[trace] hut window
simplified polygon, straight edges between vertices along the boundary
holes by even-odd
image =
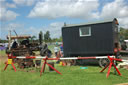
[[[91,36],[91,27],[89,26],[87,27],[81,27],[79,28],[79,32],[80,36]]]

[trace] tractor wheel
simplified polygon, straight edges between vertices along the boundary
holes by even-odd
[[[105,58],[101,58],[103,59],[99,59],[99,65],[100,67],[104,67],[110,63],[109,59]]]

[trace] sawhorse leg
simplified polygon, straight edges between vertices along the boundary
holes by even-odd
[[[121,74],[114,63],[112,63],[114,67],[120,76],[121,76]]]
[[[100,72],[103,72],[109,65],[108,63]]]
[[[49,67],[56,71],[57,73],[61,75],[61,73],[51,65],[47,63],[46,63]]]
[[[109,64],[104,67],[106,68],[104,68],[99,72],[103,72],[109,65],[108,71],[106,77],[108,78],[110,74],[110,72],[112,65],[113,65],[116,70],[121,77],[121,74],[114,63],[113,64],[113,60],[116,60],[114,58],[110,58],[110,56],[108,56],[108,58],[110,61],[110,63]]]
[[[15,72],[16,72],[16,69],[13,63],[11,64]],[[7,63],[5,66],[4,71],[7,69],[8,65],[11,65]]]
[[[12,59],[13,55],[12,57],[12,53],[10,56],[8,53],[8,61],[5,62],[6,65],[5,66],[4,71],[7,69],[8,65],[12,65],[13,68],[16,73],[16,67],[15,69],[14,63]]]
[[[8,64],[6,64],[4,70],[5,71],[8,66]]]
[[[42,71],[44,73],[46,65],[46,60],[43,64],[43,65],[40,72],[40,77],[42,75]]]
[[[109,76],[112,65],[112,63],[110,63],[109,66],[108,71],[106,76],[108,79],[108,75]]]
[[[44,73],[46,65],[46,64],[51,68],[57,72],[57,73],[61,75],[61,73],[51,65],[47,63],[47,58],[43,60],[46,62],[43,63],[40,73],[40,77],[42,75],[42,71]]]
[[[12,64],[11,64],[15,72],[16,72],[16,69],[13,62]]]

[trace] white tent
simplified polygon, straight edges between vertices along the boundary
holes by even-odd
[[[127,43],[128,43],[128,40],[123,40]]]

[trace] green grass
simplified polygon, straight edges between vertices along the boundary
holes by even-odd
[[[0,51],[0,56],[5,56],[6,54],[5,55],[5,50],[1,50],[3,51]]]
[[[4,65],[2,64],[0,65],[1,69],[0,74],[0,79],[1,83],[0,85],[110,85],[122,83],[128,83],[128,70],[120,69],[120,71],[122,74],[122,76],[114,75],[113,72],[113,68],[109,77],[110,78],[106,78],[107,69],[104,73],[100,73],[98,72],[102,69],[97,66],[88,66],[88,69],[80,69],[80,66],[73,66],[69,67],[67,66],[65,67],[57,65],[54,67],[62,73],[62,75],[60,75],[55,72],[49,72],[48,68],[46,68],[46,72],[40,77],[40,73],[38,71],[33,73],[29,72],[25,72],[21,71],[14,72],[11,68],[12,68],[11,65],[7,68],[7,70],[3,72]]]
[[[56,64],[55,67],[56,69],[62,73],[62,75],[60,75],[55,72],[49,72],[48,66],[46,69],[45,73],[40,77],[40,73],[39,70],[36,70],[36,72],[26,72],[20,71],[14,72],[14,70],[12,70],[12,66],[10,64],[5,72],[3,69],[5,65],[3,61],[1,62],[0,60],[0,85],[113,85],[121,83],[128,83],[128,70],[123,69],[119,69],[122,75],[123,76],[114,75],[113,73],[113,69],[112,67],[111,72],[109,78],[106,78],[107,69],[104,73],[100,73],[99,71],[103,68],[101,68],[98,66],[85,66],[89,68],[87,69],[80,69],[80,66],[70,66],[72,67],[67,66],[63,67]],[[3,56],[5,56],[5,52],[4,51],[0,51],[0,54]],[[49,47],[53,52],[53,47],[55,46],[49,46]],[[18,67],[17,69],[19,70]],[[27,70],[29,69],[24,69]]]

